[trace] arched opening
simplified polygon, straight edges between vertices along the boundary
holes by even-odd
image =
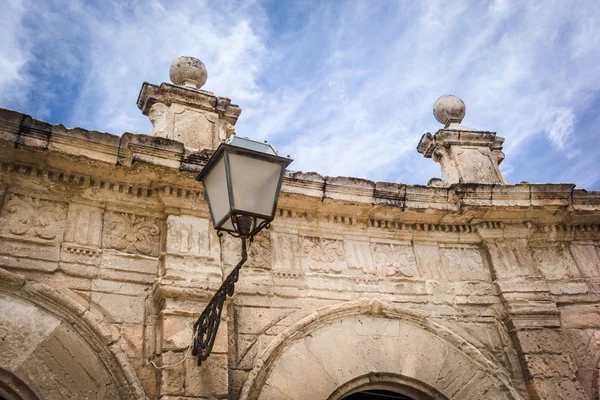
[[[28,400],[69,398],[88,398],[141,399],[146,397],[137,377],[119,343],[122,339],[78,303],[54,289],[0,268],[0,324],[0,400]]]
[[[330,400],[342,400],[354,393],[370,390],[381,390],[402,394],[412,400],[479,400],[479,393],[486,393],[487,398],[522,399],[510,383],[509,375],[494,359],[488,358],[485,352],[448,328],[387,301],[375,299],[359,299],[325,307],[295,323],[275,338],[261,354],[242,389],[240,400],[267,400],[320,398]]]
[[[24,383],[20,379],[10,372],[0,368],[0,400],[39,400],[33,391]]]
[[[413,400],[412,398],[405,395],[399,393],[386,390],[374,389],[365,390],[351,394],[342,398],[341,400]]]
[[[370,373],[348,381],[337,388],[328,398],[328,400],[449,400],[435,389],[419,381],[402,375],[387,373]]]

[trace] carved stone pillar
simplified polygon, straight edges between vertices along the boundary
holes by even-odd
[[[163,367],[158,391],[161,399],[198,398],[225,398],[228,393],[229,372],[227,314],[227,307],[223,308],[222,320],[211,356],[199,366],[190,349],[193,338],[193,325],[216,291],[223,280],[220,255],[221,251],[219,239],[211,227],[208,219],[192,215],[168,215],[166,219],[165,247],[162,255],[160,276],[153,289],[153,297],[158,309],[157,340],[156,361],[161,363]]]
[[[190,57],[180,57],[173,62],[170,71],[170,78],[174,84],[163,83],[159,86],[153,85],[146,82],[142,85],[137,104],[142,113],[148,116],[153,126],[152,135],[175,140],[183,143],[187,148],[200,149],[204,148],[215,149],[221,141],[229,137],[234,131],[234,127],[241,112],[241,108],[232,104],[230,99],[223,97],[216,97],[213,93],[199,89],[207,80],[207,72],[205,66],[200,60]]]
[[[493,132],[480,131],[465,127],[460,124],[465,114],[465,106],[461,99],[454,96],[441,96],[434,105],[434,114],[437,120],[446,126],[433,134],[428,132],[423,135],[417,147],[417,151],[439,163],[442,168],[442,180],[435,178],[429,181],[430,186],[446,186],[458,183],[476,183],[509,184],[500,171],[498,166],[505,156],[501,150],[504,138],[499,137]]]
[[[523,225],[511,225],[493,229],[483,227],[478,230],[484,241],[484,245],[487,250],[496,285],[505,308],[505,322],[519,356],[521,366],[530,396],[533,400],[552,399],[572,399],[583,400],[588,398],[576,375],[577,369],[575,361],[569,352],[561,322],[561,312],[552,298],[552,292],[545,272],[540,270],[539,263],[529,241],[530,227]]]

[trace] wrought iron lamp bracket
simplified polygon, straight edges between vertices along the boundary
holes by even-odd
[[[234,293],[235,285],[239,277],[239,272],[242,266],[247,260],[247,237],[242,237],[242,248],[241,259],[239,262],[228,275],[194,325],[194,332],[192,350],[192,355],[197,357],[197,365],[200,366],[202,361],[206,360],[211,353],[217,334],[221,319],[222,309],[227,296],[231,297]]]
[[[194,330],[192,350],[192,355],[196,356],[198,365],[209,357],[212,351],[217,334],[221,319],[222,310],[227,297],[231,297],[234,293],[235,285],[239,278],[239,271],[248,258],[248,242],[252,243],[254,237],[249,234],[250,227],[256,225],[256,219],[251,222],[250,217],[240,216],[236,225],[237,233],[228,232],[234,236],[242,239],[242,244],[241,259],[223,282],[194,325]],[[254,232],[258,232],[264,228],[269,229],[271,224],[267,221],[263,221]],[[217,230],[217,236],[222,237],[225,231],[223,230]]]

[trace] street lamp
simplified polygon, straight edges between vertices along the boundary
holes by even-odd
[[[224,231],[242,239],[242,252],[240,261],[229,274],[194,325],[194,334],[192,354],[197,357],[198,366],[207,359],[212,350],[220,322],[223,305],[227,297],[233,295],[235,282],[238,280],[240,268],[247,259],[247,240],[252,241],[253,237],[274,219],[276,208],[285,170],[292,160],[278,155],[271,145],[232,135],[234,136],[221,144],[196,179],[202,181],[213,225],[220,238]]]

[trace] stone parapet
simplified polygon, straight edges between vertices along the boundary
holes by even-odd
[[[410,185],[342,177],[323,177],[319,174],[287,171],[282,190],[281,207],[299,213],[307,212],[334,216],[349,221],[386,220],[393,224],[394,218],[406,222],[415,221],[433,223],[463,223],[467,221],[502,221],[508,223],[525,220],[547,223],[589,225],[591,230],[600,213],[600,197],[598,193],[577,189],[571,184],[523,184],[511,185],[483,184],[456,184],[445,187]],[[21,176],[31,176],[75,187],[94,189],[89,195],[108,190],[123,196],[133,196],[145,201],[160,200],[178,207],[183,204],[169,200],[179,198],[188,201],[203,198],[202,187],[193,179],[206,163],[212,153],[210,149],[195,151],[187,148],[180,142],[160,137],[126,133],[120,137],[106,133],[66,128],[37,121],[26,115],[7,110],[0,110],[0,146],[5,146],[0,161],[0,170]],[[38,150],[49,151],[43,158],[36,155]],[[73,157],[84,162],[73,164],[69,157]],[[94,165],[97,170],[92,174],[87,165]],[[39,131],[45,132],[41,141]],[[38,127],[34,133],[30,126]]]

